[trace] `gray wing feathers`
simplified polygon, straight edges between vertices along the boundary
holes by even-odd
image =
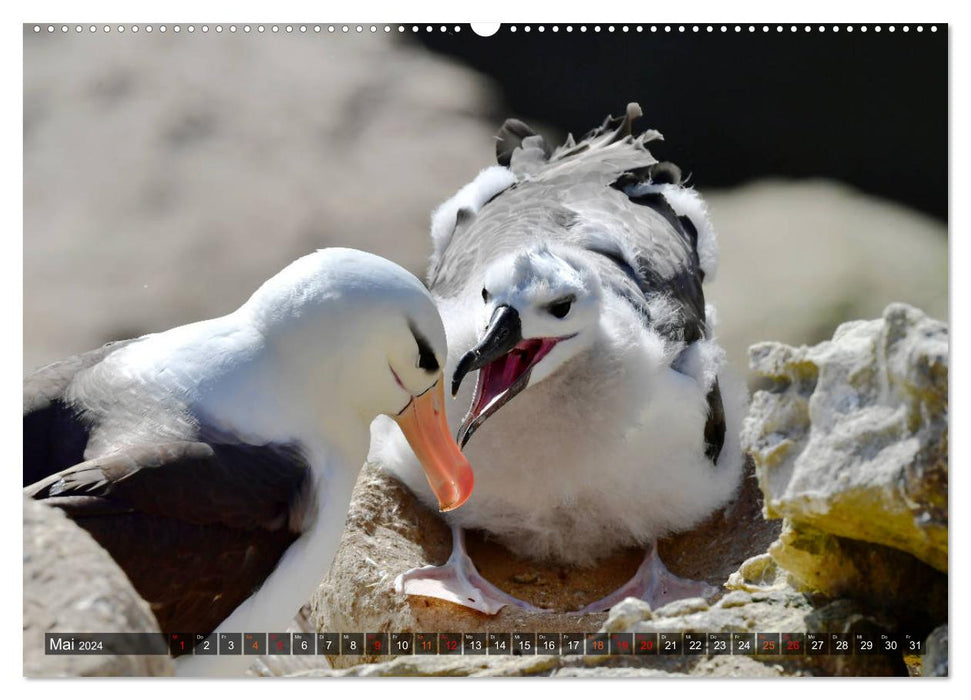
[[[109,342],[100,348],[53,363],[40,368],[25,377],[23,391],[24,413],[43,409],[53,401],[60,399],[78,372],[91,367],[100,362],[111,353],[125,346],[135,339]]]
[[[430,286],[439,297],[454,296],[493,259],[534,242],[556,242],[585,246],[584,237],[599,226],[601,233],[620,230],[619,235],[643,253],[642,257],[671,270],[684,262],[686,254],[668,262],[663,258],[671,256],[665,222],[651,210],[633,203],[625,193],[611,187],[622,176],[635,176],[636,181],[643,180],[658,163],[644,144],[661,137],[658,132],[649,130],[634,137],[631,123],[643,113],[637,103],[631,103],[621,118],[610,117],[576,144],[571,137],[551,153],[545,141],[523,122],[513,119],[507,120],[499,130],[496,149],[498,162],[511,170],[520,180],[487,203],[477,213],[457,222],[449,243],[429,276]]]
[[[670,341],[689,345],[709,336],[703,287],[704,274],[699,257],[699,232],[689,216],[679,215],[658,188],[665,185],[681,190],[681,170],[673,164],[657,162],[645,145],[663,137],[652,129],[635,136],[631,124],[643,114],[639,105],[631,102],[622,118],[609,117],[577,143],[571,136],[551,153],[544,139],[518,119],[506,120],[497,135],[496,154],[498,163],[510,169],[519,181],[471,214],[457,222],[448,246],[441,253],[428,279],[433,293],[441,299],[477,292],[489,263],[510,252],[541,243],[565,244],[587,252],[610,290],[633,307],[644,321]],[[708,456],[716,462],[724,441],[725,423],[720,391],[716,382],[708,394],[709,418],[705,430]],[[664,313],[652,319],[652,300],[663,300]]]
[[[113,352],[133,341],[128,340],[110,343],[96,350],[45,366],[25,378],[23,392],[23,484],[30,484],[83,460],[89,437],[89,422],[68,395],[78,375],[98,364]]]

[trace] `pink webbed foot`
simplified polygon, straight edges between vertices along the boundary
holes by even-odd
[[[577,612],[582,614],[606,611],[628,597],[638,598],[648,603],[652,609],[656,609],[672,601],[697,597],[707,598],[717,593],[718,589],[704,582],[681,578],[671,573],[665,566],[659,557],[656,542],[650,549],[641,565],[630,580],[611,594],[586,606]]]
[[[529,612],[547,612],[544,610],[504,592],[481,576],[465,550],[464,532],[459,527],[452,527],[453,549],[448,561],[443,566],[427,566],[414,569],[399,575],[394,582],[395,592],[437,598],[458,604],[492,616],[508,605]]]

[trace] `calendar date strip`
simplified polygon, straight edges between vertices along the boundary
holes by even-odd
[[[342,655],[365,656],[438,655],[629,655],[633,656],[670,655],[723,655],[766,656],[924,654],[924,639],[913,634],[724,632],[720,633],[605,633],[601,632],[581,633],[501,633],[397,633],[393,632],[357,633],[328,632],[310,633],[215,633],[208,635],[185,633],[162,634],[144,633],[46,633],[45,653],[51,655],[286,655]]]

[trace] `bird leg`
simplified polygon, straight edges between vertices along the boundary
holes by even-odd
[[[630,580],[614,592],[588,605],[577,612],[583,614],[605,611],[628,597],[634,597],[646,601],[653,610],[675,600],[696,597],[709,597],[717,593],[718,589],[704,582],[681,578],[671,573],[660,559],[655,541],[651,546],[644,560]]]
[[[395,592],[437,598],[455,603],[493,616],[506,606],[510,605],[528,612],[548,612],[504,592],[481,576],[466,551],[464,530],[458,526],[451,526],[453,547],[450,557],[444,565],[419,567],[399,575],[394,582]]]

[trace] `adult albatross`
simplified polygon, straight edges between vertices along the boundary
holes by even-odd
[[[358,251],[332,247],[300,258],[261,286],[239,309],[229,315],[122,342],[45,367],[24,380],[24,478],[27,494],[64,510],[113,556],[152,608],[163,632],[263,632],[283,629],[330,567],[343,528],[353,486],[368,451],[370,423],[377,414],[390,415],[406,435],[442,511],[457,508],[470,496],[473,472],[450,435],[445,415],[442,368],[447,350],[443,324],[429,293],[415,277],[390,261]],[[181,656],[179,672],[209,674],[241,672],[249,663],[245,657]]]
[[[444,319],[450,347],[445,371],[458,398],[448,407],[467,455],[476,464],[477,490],[465,507],[447,518],[453,529],[453,554],[445,565],[414,570],[395,581],[400,592],[443,598],[491,614],[506,605],[532,608],[482,579],[464,551],[462,528],[480,528],[521,557],[586,567],[623,547],[644,546],[649,553],[630,583],[583,610],[600,611],[633,594],[658,605],[673,599],[711,593],[710,586],[671,575],[656,554],[656,538],[695,525],[733,496],[739,484],[743,459],[737,436],[744,411],[744,390],[723,374],[724,353],[714,338],[713,309],[705,302],[702,283],[715,272],[716,242],[703,200],[682,182],[678,167],[654,159],[645,144],[661,136],[653,130],[634,136],[631,124],[642,112],[632,103],[623,118],[609,119],[578,142],[571,137],[553,152],[526,124],[510,119],[498,133],[498,165],[487,169],[434,213],[431,232],[434,248],[427,280]],[[427,500],[429,495],[394,426],[385,426],[372,455]]]

